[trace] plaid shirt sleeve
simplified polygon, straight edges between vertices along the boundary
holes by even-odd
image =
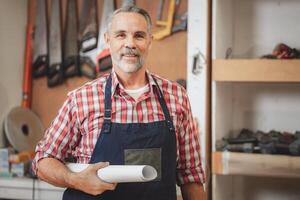
[[[52,157],[62,161],[63,163],[64,158],[71,153],[73,147],[79,139],[80,135],[76,121],[77,117],[76,116],[76,106],[73,105],[75,100],[73,95],[69,92],[67,100],[64,103],[55,119],[52,122],[49,128],[47,129],[43,138],[37,145],[36,150],[36,155],[33,161],[32,165],[32,169],[35,174],[37,173],[37,165],[38,161],[44,158],[48,157]]]
[[[194,123],[189,100],[184,89],[182,93],[183,95],[183,101],[182,105],[183,109],[182,122],[180,128],[179,126],[178,135],[179,161],[177,167],[177,172],[178,184],[181,185],[188,183],[194,182],[203,184],[205,181],[205,177],[202,165],[200,154],[200,148],[198,136],[198,132]]]

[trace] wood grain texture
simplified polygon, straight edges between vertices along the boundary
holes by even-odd
[[[243,153],[225,152],[213,152],[213,159],[214,162],[213,167],[213,174],[222,175],[243,175],[250,176],[273,177],[298,178],[300,178],[300,158],[296,156],[278,155],[254,154]]]
[[[218,59],[213,61],[213,81],[227,81],[250,82],[300,82],[300,59],[288,60],[278,60],[256,59],[230,59],[228,60]]]

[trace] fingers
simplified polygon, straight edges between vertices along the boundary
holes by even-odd
[[[102,185],[101,183],[103,189],[104,188],[106,190],[115,190],[115,189],[117,185],[117,183],[107,183],[102,181]]]
[[[100,185],[102,186],[100,187],[106,190],[114,190],[116,187],[117,183],[108,183],[104,181],[99,178],[100,182],[101,181]],[[97,162],[99,163],[92,164],[93,171],[94,170],[96,171],[102,168],[104,168],[108,166],[109,166],[109,162]]]

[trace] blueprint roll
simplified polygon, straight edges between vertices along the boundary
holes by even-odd
[[[97,172],[98,177],[102,180],[109,183],[117,183],[136,182],[147,182],[153,180],[157,177],[157,172],[154,167],[147,165],[110,165],[106,167],[99,169]],[[73,172],[80,172],[87,168],[90,165],[88,164],[68,163],[66,166]]]

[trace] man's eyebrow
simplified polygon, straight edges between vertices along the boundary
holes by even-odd
[[[124,30],[116,30],[118,31],[114,31],[113,34],[117,35],[118,34],[127,32]]]
[[[136,32],[135,33],[135,34],[142,35],[142,36],[146,36],[148,34],[146,32],[142,31],[138,31]]]
[[[145,36],[148,34],[144,31],[138,31],[134,32],[135,36],[137,34],[140,35]],[[120,34],[121,33],[125,33],[128,31],[122,30],[116,30],[118,31],[114,31],[113,34],[116,35]]]

